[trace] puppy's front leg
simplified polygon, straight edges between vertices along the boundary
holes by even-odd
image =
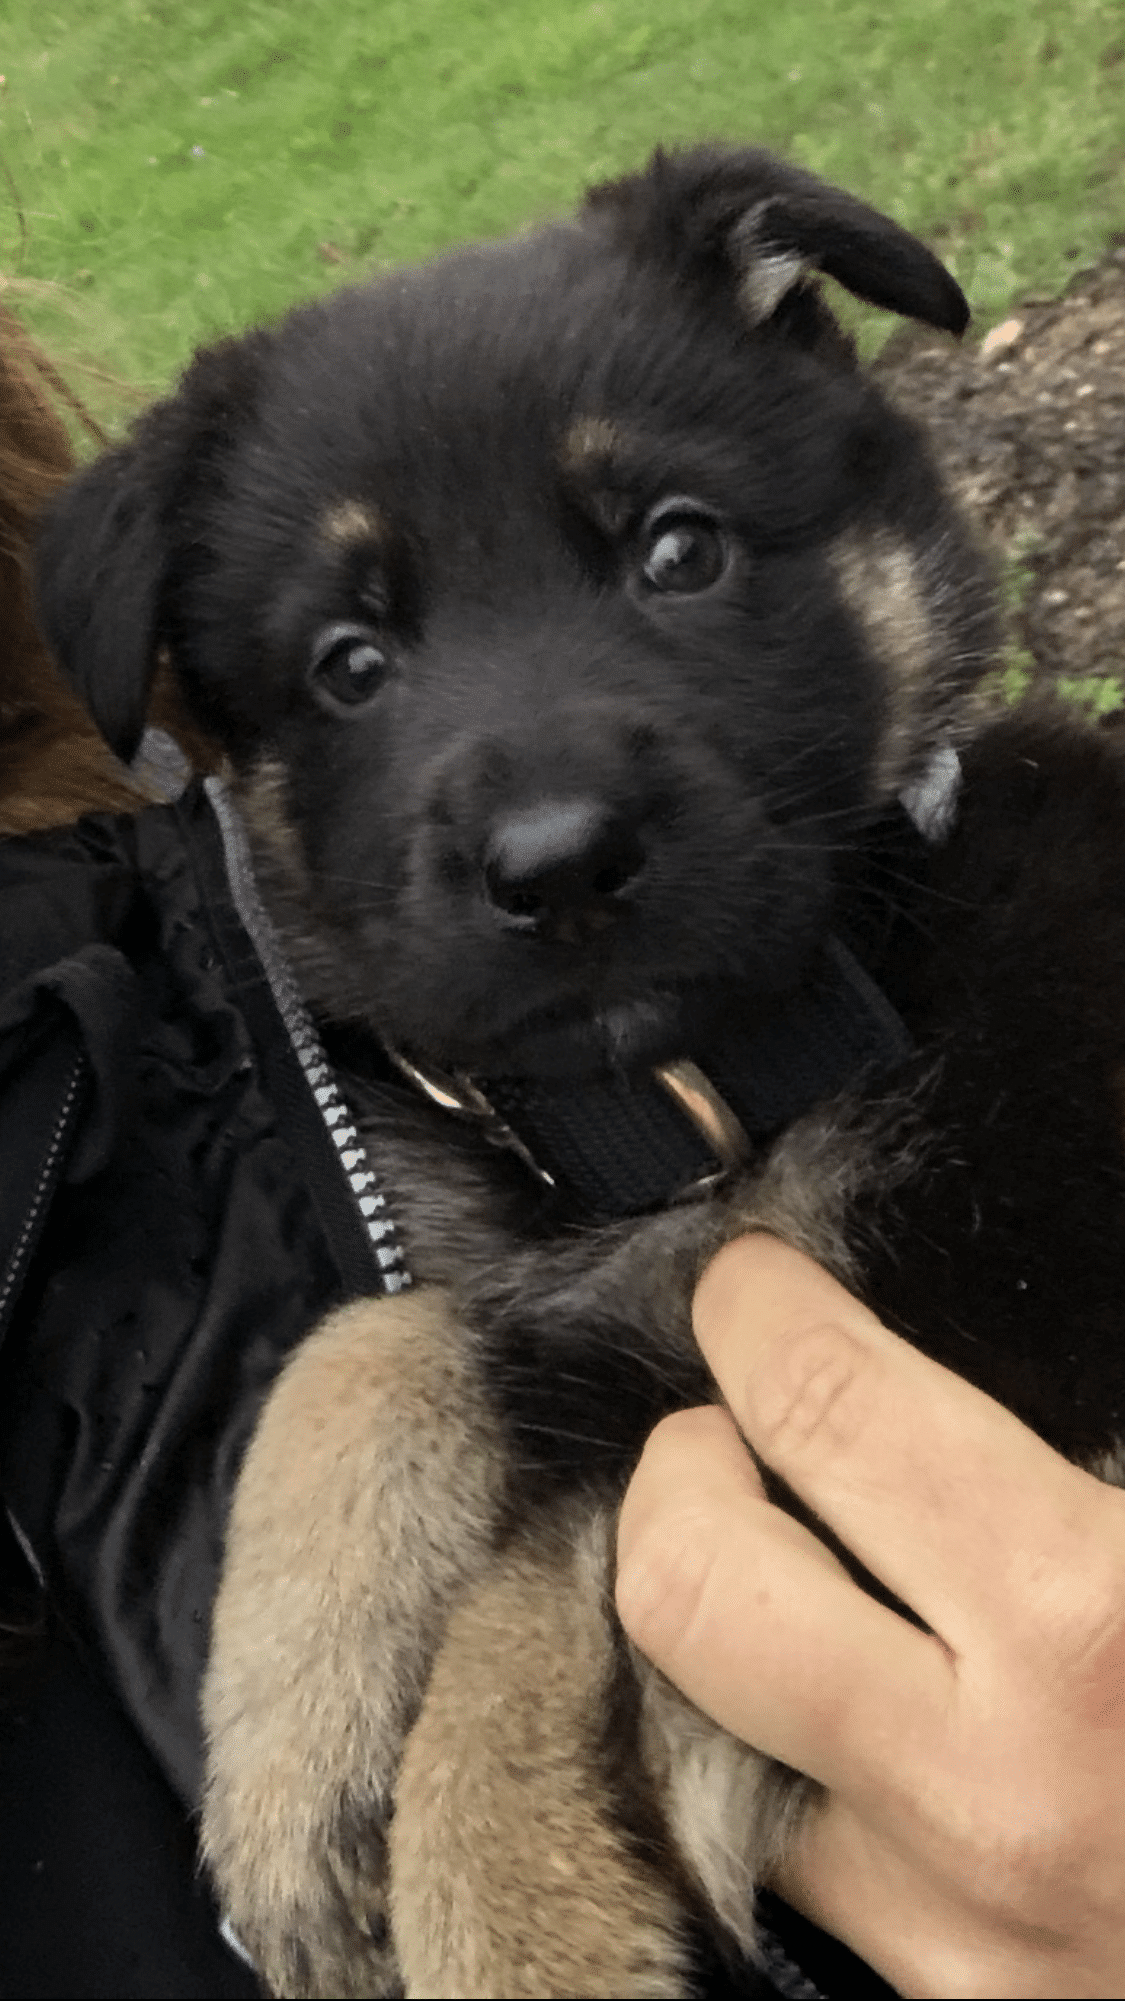
[[[631,1759],[636,1685],[612,1609],[612,1514],[597,1508],[532,1522],[505,1548],[452,1612],[420,1714],[404,1753],[390,1835],[392,1923],[408,1996],[510,2001],[515,1997],[680,1997],[694,1992],[682,1903],[662,1863],[669,1855],[658,1821],[645,1815],[640,1764]]]
[[[347,1307],[328,1320],[297,1352],[272,1393],[246,1458],[233,1505],[203,1701],[209,1755],[201,1840],[222,1904],[270,1989],[284,1996],[378,1996],[398,1990],[398,1972],[384,1917],[385,1831],[402,1744],[416,1712],[451,1599],[482,1566],[491,1544],[499,1500],[502,1458],[475,1373],[472,1354],[448,1296],[435,1289]]]

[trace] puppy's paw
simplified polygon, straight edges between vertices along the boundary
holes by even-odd
[[[299,2001],[338,1996],[354,2001],[402,1995],[401,1977],[388,1930],[385,1894],[386,1858],[378,1818],[349,1807],[333,1811],[322,1800],[319,1811],[310,1798],[309,1774],[296,1768],[284,1774],[276,1760],[268,1773],[262,1772],[252,1798],[246,1785],[227,1786],[213,1773],[205,1805],[203,1843],[206,1861],[222,1891],[225,1917],[270,1994]]]
[[[579,1995],[678,2001],[696,1991],[684,1911],[675,1885],[659,1865],[659,1829],[644,1840],[632,1787],[626,1815],[613,1726],[617,1674],[629,1671],[617,1641],[609,1592],[611,1520],[598,1512],[587,1522],[534,1523],[517,1535],[452,1613],[420,1714],[405,1750],[389,1835],[393,1929],[408,1995],[515,2001]]]
[[[288,1996],[380,1996],[398,1991],[397,1969],[385,1934],[383,1833],[403,1742],[414,1718],[449,1601],[487,1558],[497,1506],[500,1458],[475,1377],[472,1354],[446,1297],[436,1291],[350,1306],[335,1315],[298,1350],[266,1404],[236,1491],[203,1691],[208,1763],[201,1841],[223,1910],[273,1992]]]

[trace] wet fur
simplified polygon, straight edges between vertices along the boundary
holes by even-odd
[[[611,1612],[613,1513],[646,1433],[664,1411],[714,1394],[689,1332],[690,1293],[705,1258],[738,1230],[766,1227],[813,1253],[925,1350],[1001,1397],[1064,1452],[1116,1478],[1125,1374],[1117,1331],[1125,1285],[1125,772],[1110,741],[1036,711],[984,726],[974,703],[992,637],[988,580],[915,432],[866,382],[806,273],[819,268],[883,305],[956,329],[960,297],[929,256],[889,223],[765,156],[700,150],[596,192],[577,221],[394,277],[199,357],[180,391],[72,490],[49,524],[42,555],[42,615],[58,652],[119,750],[136,742],[153,662],[167,647],[193,715],[227,748],[267,900],[347,1079],[419,1284],[412,1294],[349,1306],[309,1337],[268,1402],[234,1501],[204,1704],[210,1747],[203,1844],[228,1912],[275,1992],[294,1994],[683,1995],[698,1991],[700,1926],[729,1951],[754,1955],[753,1894],[812,1791],[712,1726],[630,1653]],[[659,1058],[796,977],[825,926],[847,919],[911,1029],[919,1051],[896,1076],[811,1112],[709,1201],[586,1231],[553,1213],[519,1165],[390,1080],[375,1035],[487,1075],[502,1059],[562,1075]],[[575,917],[531,938],[483,906],[480,858],[510,818],[575,792],[604,802],[646,845],[632,906],[576,949]],[[734,552],[715,588],[672,605],[646,597],[641,566],[647,509],[667,494],[706,496]],[[881,845],[880,814],[944,742],[961,746],[964,775],[957,825],[917,869]],[[343,619],[374,635],[388,672],[372,702],[342,714],[315,684],[316,636]]]

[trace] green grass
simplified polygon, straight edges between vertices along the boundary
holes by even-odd
[[[1001,650],[1001,664],[987,679],[984,690],[986,699],[997,699],[1011,707],[1042,682],[1035,658],[1019,638],[1017,620],[1035,585],[1035,559],[1044,546],[1041,532],[1033,528],[1018,530],[1008,545],[999,578],[1001,610],[1006,623],[1007,637]],[[1125,686],[1117,675],[1056,676],[1051,677],[1054,692],[1093,719],[1102,720],[1125,709]]]
[[[1079,707],[1090,717],[1101,720],[1125,708],[1125,694],[1119,676],[1090,675],[1077,677],[1057,676],[1054,682],[1056,692]]]
[[[637,163],[656,141],[715,136],[761,140],[865,195],[932,240],[955,269],[985,324],[1026,293],[1052,293],[1125,222],[1125,0],[699,0],[367,0],[243,0],[239,7],[202,0],[6,0],[0,63],[7,79],[0,100],[0,269],[44,285],[27,304],[36,325],[69,354],[79,349],[150,389],[164,383],[200,341],[281,310],[295,299],[472,235],[503,232],[569,205],[585,182]]]
[[[1084,676],[1052,676],[1052,691],[1093,720],[1102,720],[1125,709],[1125,687],[1120,676],[1095,674]],[[996,700],[1014,707],[1042,681],[1031,653],[1011,642],[1004,652],[1004,664],[987,679],[982,690],[986,700]]]

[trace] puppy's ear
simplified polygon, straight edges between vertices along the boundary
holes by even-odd
[[[161,642],[171,637],[167,627],[168,596],[178,563],[197,555],[200,497],[221,480],[221,462],[232,435],[253,408],[263,335],[246,340],[225,342],[197,356],[175,396],[155,406],[140,420],[129,442],[99,458],[60,494],[43,516],[35,554],[35,595],[40,626],[58,662],[79,692],[109,744],[125,762],[134,754],[144,727],[149,693]]]
[[[916,237],[860,201],[762,150],[703,147],[679,154],[656,153],[643,172],[594,188],[587,197],[587,208],[610,221],[619,240],[635,251],[674,265],[684,276],[736,278],[744,311],[754,325],[769,319],[788,291],[810,270],[826,273],[863,301],[959,334],[968,322],[969,308],[959,286],[936,257]]]
[[[55,657],[76,688],[108,743],[125,762],[132,758],[143,728],[149,686],[155,665],[157,604],[164,566],[160,516],[145,476],[141,437],[134,443],[106,454],[65,490],[45,515],[38,539],[35,562],[36,600],[40,626]]]

